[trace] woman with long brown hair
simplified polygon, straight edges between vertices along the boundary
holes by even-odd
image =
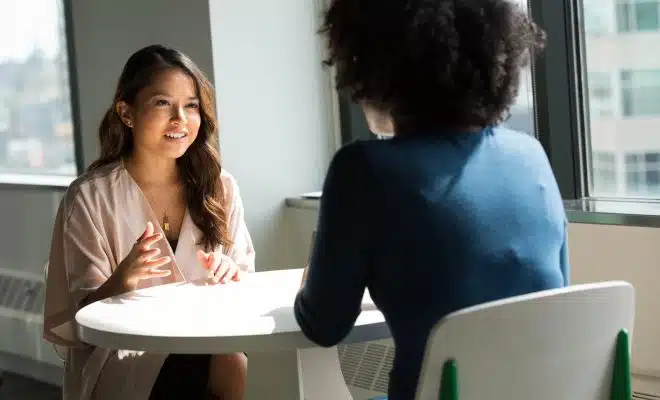
[[[51,245],[44,322],[44,339],[66,348],[64,399],[140,399],[216,397],[226,399],[242,399],[247,367],[245,354],[215,355],[165,355],[96,348],[81,342],[76,333],[74,316],[77,310],[86,304],[140,288],[175,282],[205,279],[212,285],[240,280],[241,273],[254,270],[254,249],[244,221],[242,203],[236,182],[220,165],[215,110],[212,85],[195,64],[179,51],[155,44],[139,50],[129,58],[119,79],[114,98],[100,125],[101,156],[68,189],[59,207]]]

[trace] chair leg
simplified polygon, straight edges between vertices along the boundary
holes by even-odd
[[[459,393],[458,376],[457,365],[454,360],[449,360],[444,363],[441,382],[441,387],[439,399],[442,400],[459,400]]]
[[[630,353],[630,340],[628,331],[622,328],[617,337],[614,366],[613,371],[611,391],[610,400],[632,400],[631,376]]]

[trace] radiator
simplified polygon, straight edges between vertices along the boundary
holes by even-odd
[[[43,308],[45,293],[45,287],[42,276],[18,271],[0,269],[0,353],[2,360],[23,360],[19,362],[2,362],[0,368],[9,370],[13,372],[25,374],[24,367],[19,367],[19,364],[24,365],[26,361],[58,368],[62,368],[62,362],[57,355],[52,345],[42,340],[43,318]],[[14,365],[19,370],[12,370]]]
[[[338,346],[338,353],[342,372],[347,385],[355,400],[365,400],[386,394],[389,380],[389,375],[394,357],[394,349],[392,340],[382,340],[380,341]]]

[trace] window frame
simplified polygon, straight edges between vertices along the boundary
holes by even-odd
[[[84,171],[83,150],[82,138],[78,80],[76,64],[76,59],[74,38],[73,13],[73,0],[61,0],[64,23],[68,73],[70,94],[71,120],[73,128],[72,136],[74,153],[73,155],[76,168],[76,176],[69,176],[49,174],[4,174],[5,176],[0,175],[0,189],[4,189],[14,187],[24,188],[59,189],[59,190],[67,188],[74,179]]]
[[[555,174],[563,198],[567,200],[587,198],[590,179],[587,168],[590,163],[588,127],[589,110],[586,106],[584,90],[588,90],[584,64],[584,25],[579,22],[583,20],[579,0],[529,0],[529,6],[532,17],[547,33],[547,42],[545,50],[535,59],[533,73],[534,77],[535,109],[537,129],[537,136],[545,149]]]

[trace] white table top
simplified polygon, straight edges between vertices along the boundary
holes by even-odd
[[[103,300],[86,306],[76,314],[79,335],[84,342],[101,347],[167,353],[221,353],[289,350],[316,346],[301,333],[293,312],[293,303],[300,284],[303,269],[294,269],[245,274],[241,282],[222,285],[208,285],[203,282],[180,283],[148,288]],[[343,343],[360,342],[389,338],[390,334],[382,315],[376,308],[367,291],[363,300],[363,310],[351,332]]]

